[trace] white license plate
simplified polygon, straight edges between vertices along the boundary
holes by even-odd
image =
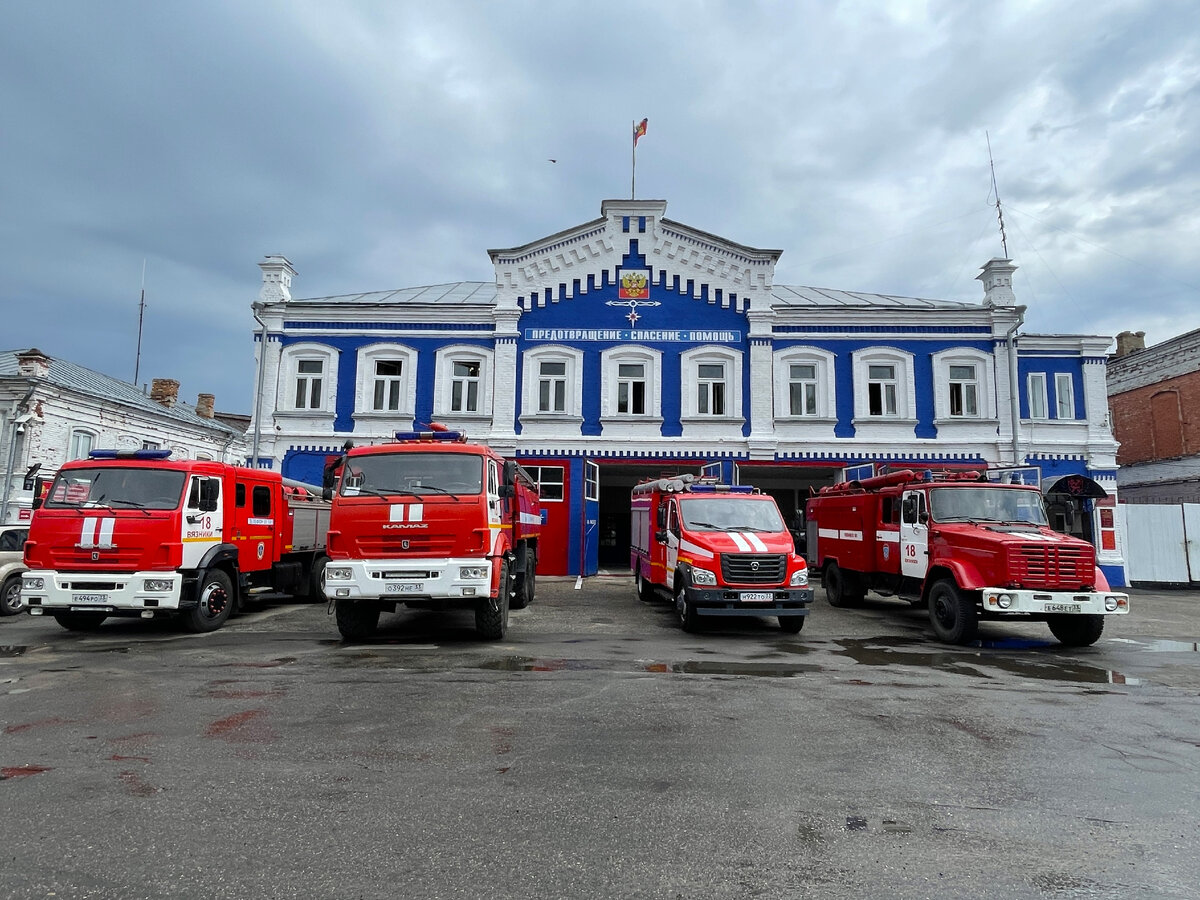
[[[105,593],[74,593],[71,600],[72,604],[81,605],[104,605],[110,603],[110,596]]]
[[[417,582],[406,582],[402,583],[388,583],[386,586],[386,593],[421,593],[425,590],[423,583]]]
[[[743,602],[771,602],[775,599],[773,592],[740,592],[740,600]]]
[[[1072,614],[1082,612],[1082,606],[1075,604],[1047,603],[1044,607],[1045,612],[1049,613]]]

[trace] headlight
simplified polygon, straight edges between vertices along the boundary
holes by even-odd
[[[696,585],[702,585],[715,586],[717,582],[716,575],[711,571],[698,568],[692,568],[692,582]]]
[[[1007,609],[1012,605],[1012,596],[1008,594],[1002,593],[997,596],[997,603],[1000,608]]]
[[[352,572],[349,566],[336,566],[327,564],[325,571],[325,577],[326,581],[346,581],[352,579]]]
[[[146,579],[144,582],[144,591],[149,592],[168,592],[172,590],[173,586],[173,581],[169,579]]]
[[[459,571],[459,576],[460,580],[480,580],[488,577],[488,568],[480,566],[462,566]]]
[[[23,579],[23,590],[40,590],[44,589],[44,577],[26,576]]]
[[[806,586],[808,583],[808,569],[806,567],[800,569],[793,573],[790,579],[790,586],[794,587],[799,586]]]
[[[1118,598],[1114,596],[1105,596],[1105,610],[1111,612],[1116,611],[1118,607]]]

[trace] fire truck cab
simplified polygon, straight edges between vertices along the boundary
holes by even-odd
[[[1129,613],[1129,595],[1111,590],[1096,562],[1094,547],[1085,541],[1053,531],[1049,526],[1041,493],[1036,487],[992,482],[979,472],[938,473],[908,469],[826,487],[806,503],[809,556],[821,572],[828,601],[833,606],[859,606],[869,589],[928,605],[931,626],[939,639],[953,644],[973,641],[980,619],[1024,618],[1045,621],[1056,638],[1068,646],[1089,646],[1101,637],[1105,616]]]
[[[802,629],[812,598],[806,561],[794,552],[793,539],[773,498],[747,486],[722,485],[690,475],[647,481],[634,487],[631,500],[632,530],[631,564],[639,597],[647,602],[660,593],[672,599],[682,627],[687,631],[698,630],[701,617],[776,616],[784,632],[797,633]]]

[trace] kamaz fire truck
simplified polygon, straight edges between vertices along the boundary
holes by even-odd
[[[776,616],[784,632],[797,633],[802,629],[812,598],[806,561],[794,552],[793,539],[773,498],[747,486],[722,485],[687,474],[677,477],[647,481],[634,487],[631,500],[632,530],[631,565],[639,598],[648,602],[661,591],[673,600],[682,627],[688,632],[698,629],[701,617]]]
[[[359,640],[374,634],[382,611],[395,611],[399,605],[427,609],[473,608],[477,632],[486,639],[502,639],[508,627],[509,610],[523,608],[534,600],[538,540],[542,521],[536,485],[515,461],[507,460],[486,446],[468,443],[464,435],[435,424],[429,430],[397,433],[395,442],[349,449],[340,463],[333,492],[325,591],[335,610],[338,629],[346,640]]]
[[[23,575],[22,594],[30,615],[51,615],[68,630],[93,630],[110,616],[151,618],[178,614],[192,631],[217,630],[242,602],[271,595],[319,599],[329,507],[317,494],[285,483],[278,473],[207,461],[169,460],[170,450],[93,450],[87,459],[64,463],[44,497],[37,499],[23,558],[29,570]]]
[[[904,470],[825,487],[806,503],[809,558],[822,573],[826,595],[831,606],[859,606],[868,590],[927,604],[931,625],[938,638],[951,644],[973,641],[979,620],[1017,618],[1045,621],[1058,641],[1071,646],[1092,645],[1102,634],[1105,616],[1129,613],[1128,594],[1112,591],[1096,563],[1093,545],[1050,529],[1041,494],[1037,487],[989,482],[980,472],[944,473]]]

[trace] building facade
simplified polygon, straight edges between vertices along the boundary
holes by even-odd
[[[171,449],[173,458],[209,459],[232,462],[246,459],[245,432],[220,420],[214,410],[214,395],[200,394],[195,408],[178,402],[179,383],[172,379],[154,379],[149,396],[134,385],[45,354],[36,349],[0,352],[0,475],[0,523],[27,521],[38,484],[47,483],[63,462],[86,457],[91,449]]]
[[[1019,335],[1025,308],[1015,303],[1009,260],[991,260],[982,270],[983,302],[969,303],[774,284],[780,251],[748,247],[668,219],[665,201],[612,200],[603,202],[600,218],[518,247],[490,251],[495,280],[308,299],[292,298],[293,265],[284,257],[267,257],[256,313],[259,387],[250,438],[257,465],[280,467],[286,476],[317,484],[326,461],[347,442],[375,443],[429,421],[440,421],[519,459],[540,483],[546,519],[539,572],[580,575],[629,567],[629,491],[639,480],[667,473],[707,473],[756,486],[774,495],[789,518],[800,513],[811,489],[888,467],[1005,469],[1003,476],[1037,481],[1063,507],[1061,526],[1094,539],[1111,582],[1124,584],[1119,534],[1099,508],[1115,499],[1116,446],[1108,426],[1104,368],[1110,338],[1089,336]]]
[[[1118,480],[1122,502],[1163,504],[1200,503],[1200,328],[1147,348],[1143,333],[1124,332],[1118,336],[1116,353],[1107,366],[1107,384],[1114,432],[1120,443]]]

